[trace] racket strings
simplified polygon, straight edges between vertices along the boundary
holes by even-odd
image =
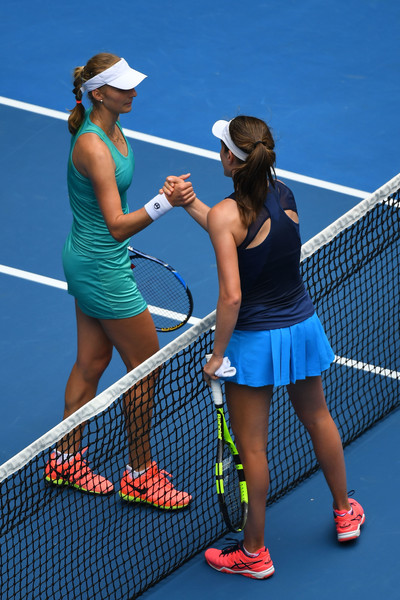
[[[236,467],[234,458],[228,446],[225,443],[222,455],[222,478],[224,493],[224,504],[227,518],[228,518],[231,525],[236,529],[239,527],[242,519],[242,503],[239,473]]]
[[[131,263],[132,273],[140,291],[148,305],[154,321],[155,325],[158,330],[170,330],[178,328],[188,321],[192,313],[193,305],[191,294],[181,276],[173,269],[150,258],[133,255],[131,258]]]

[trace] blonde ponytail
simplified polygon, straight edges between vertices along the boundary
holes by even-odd
[[[68,119],[68,128],[71,134],[75,135],[84,121],[85,115],[85,109],[82,103],[82,95],[81,88],[83,83],[89,79],[97,75],[107,69],[120,60],[120,57],[114,54],[108,53],[99,53],[91,58],[85,66],[75,67],[73,74],[73,83],[74,87],[72,91],[75,96],[76,102],[75,107],[70,111],[70,115]],[[88,94],[89,99],[93,102],[92,95],[90,91]]]
[[[74,68],[73,77],[73,81],[74,87],[72,91],[75,96],[76,100],[76,104],[74,108],[70,111],[70,115],[68,119],[68,128],[71,134],[74,135],[78,131],[84,120],[85,113],[85,109],[82,103],[82,95],[81,88],[83,81],[83,76],[84,66]]]

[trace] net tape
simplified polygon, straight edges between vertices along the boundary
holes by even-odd
[[[213,477],[215,454],[215,416],[209,392],[202,379],[204,356],[211,351],[215,316],[213,312],[89,403],[0,467],[1,599],[88,598],[133,599],[227,532],[218,506]],[[324,377],[324,386],[330,409],[346,445],[399,405],[400,347],[398,294],[399,290],[400,179],[400,174],[303,246],[302,268],[306,283],[336,354],[335,363]],[[159,466],[172,473],[174,486],[192,493],[194,500],[186,510],[162,511],[144,505],[121,502],[117,493],[107,496],[94,496],[71,489],[45,486],[43,474],[50,450],[65,434],[71,434],[79,424],[86,423],[83,445],[88,445],[88,459],[92,468],[114,482],[117,489],[128,456],[124,402],[135,402],[142,396],[142,386],[155,386],[155,402],[151,431],[152,453]],[[308,436],[294,415],[284,389],[277,389],[273,399],[268,450],[271,478],[268,505],[275,501],[315,471],[317,466]],[[161,372],[155,381],[151,374],[159,367]]]

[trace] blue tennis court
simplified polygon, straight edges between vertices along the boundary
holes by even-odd
[[[121,120],[135,152],[136,170],[129,197],[130,209],[141,206],[156,193],[166,175],[190,172],[199,198],[212,205],[231,192],[217,159],[218,145],[210,132],[214,120],[249,113],[268,120],[277,139],[278,173],[293,190],[299,207],[303,242],[311,238],[400,171],[396,140],[400,129],[398,116],[400,44],[398,33],[400,9],[396,2],[355,1],[255,2],[245,9],[237,0],[217,5],[207,0],[195,7],[180,0],[170,6],[155,0],[140,6],[124,0],[115,5],[71,2],[64,6],[36,6],[21,0],[2,10],[3,75],[0,100],[2,195],[0,207],[0,345],[2,386],[0,463],[4,462],[61,421],[65,383],[75,357],[75,319],[72,298],[64,291],[61,252],[71,222],[66,183],[66,162],[70,138],[66,125],[67,110],[73,106],[71,70],[101,50],[117,52],[149,77],[140,87],[132,112]],[[392,508],[399,493],[400,460],[395,453],[400,415],[398,409],[345,449],[349,484],[366,509],[367,520],[359,541],[339,548],[332,531],[329,493],[319,472],[267,510],[267,538],[277,571],[268,583],[229,577],[211,571],[200,554],[142,596],[147,599],[201,597],[205,594],[215,597],[276,598],[374,598],[379,594],[390,600],[398,598],[398,551],[400,536]],[[136,246],[175,265],[189,283],[194,299],[194,317],[202,318],[215,308],[217,289],[215,260],[208,236],[178,209],[135,237]],[[103,390],[124,375],[123,363],[115,356],[100,386]],[[173,334],[159,334],[162,346],[172,339]],[[400,356],[393,359],[400,372]]]

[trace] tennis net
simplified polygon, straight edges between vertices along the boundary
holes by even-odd
[[[202,365],[212,346],[215,313],[211,314],[85,406],[0,467],[1,600],[93,598],[112,600],[133,599],[227,532],[220,513],[214,487],[215,419],[209,392],[202,380]],[[302,268],[306,283],[336,354],[335,363],[323,378],[330,409],[346,445],[399,405],[400,345],[398,296],[399,290],[400,174],[302,247]],[[175,487],[192,493],[193,500],[187,509],[165,512],[145,505],[122,502],[117,493],[107,496],[94,496],[68,488],[45,486],[44,469],[51,449],[66,435],[71,435],[81,423],[86,423],[83,446],[88,446],[87,456],[92,469],[114,482],[117,490],[128,454],[124,412],[125,401],[136,402],[153,385],[156,400],[151,422],[152,453],[159,466],[173,473]],[[283,389],[277,389],[273,400],[268,451],[271,474],[269,505],[318,469],[308,436],[295,417]]]

